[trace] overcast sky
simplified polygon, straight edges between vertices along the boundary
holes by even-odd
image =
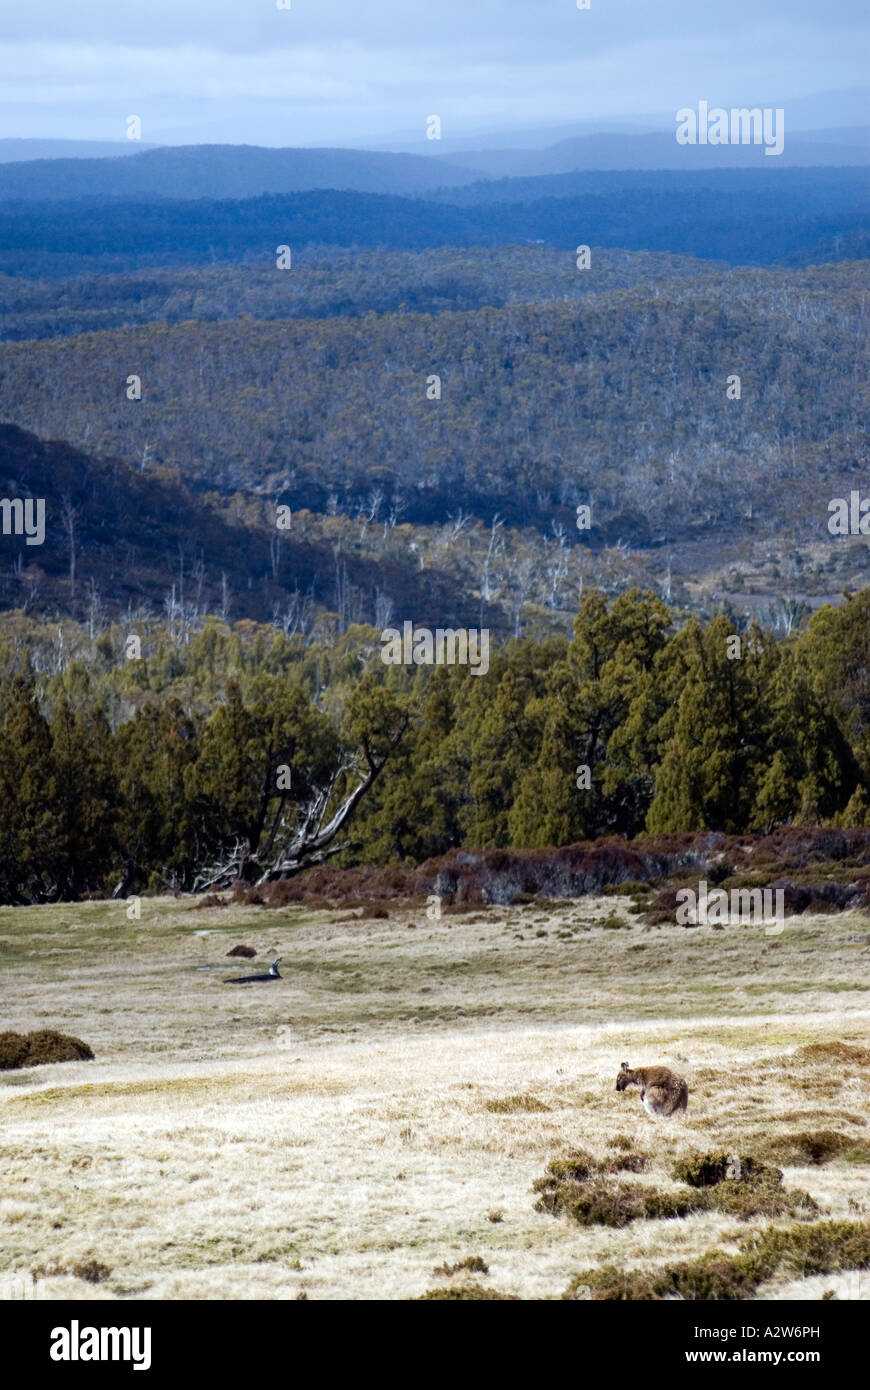
[[[274,0],[75,0],[9,0],[0,24],[0,136],[123,139],[127,115],[140,115],[144,142],[230,141],[276,145],[375,142],[397,137],[425,139],[426,117],[440,114],[445,137],[460,139],[480,131],[668,112],[705,98],[714,104],[782,105],[790,100],[863,85],[870,51],[870,6],[863,0],[593,0],[589,11],[578,11],[575,0],[292,0],[292,9],[280,10]],[[870,121],[870,113],[823,101],[815,125]]]

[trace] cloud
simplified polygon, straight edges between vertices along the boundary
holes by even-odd
[[[816,0],[743,0],[721,7],[674,0],[593,0],[590,12],[576,10],[575,0],[419,0],[294,0],[288,12],[265,0],[151,0],[141,14],[101,0],[67,8],[37,0],[8,17],[0,50],[0,116],[3,134],[122,137],[123,116],[135,112],[146,122],[143,139],[201,139],[218,127],[222,139],[307,143],[422,128],[427,115],[438,113],[451,136],[516,124],[603,118],[674,109],[704,97],[716,103],[782,104],[788,97],[862,84],[869,33],[856,0],[830,0],[821,14]]]

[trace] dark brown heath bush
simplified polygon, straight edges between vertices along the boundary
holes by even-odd
[[[195,910],[221,908],[229,906],[229,899],[222,898],[215,894],[207,894],[203,897],[198,899],[190,906],[189,910]]]
[[[69,1061],[92,1060],[94,1055],[90,1047],[80,1039],[51,1030],[39,1030],[26,1034],[7,1032],[0,1034],[0,1070],[8,1070]]]
[[[477,1301],[481,1300],[522,1301],[515,1295],[503,1293],[473,1284],[462,1285],[431,1289],[412,1301]]]
[[[333,905],[350,906],[354,901],[367,900],[410,901],[423,895],[418,885],[419,871],[396,865],[364,865],[353,868],[340,868],[332,864],[311,867],[292,877],[267,886],[267,890],[275,889],[283,903],[304,903],[308,906],[314,897],[328,899]]]
[[[800,1131],[769,1140],[763,1151],[769,1159],[787,1165],[802,1165],[821,1166],[835,1159],[841,1159],[854,1163],[870,1162],[870,1142],[863,1138],[855,1138],[834,1130]]]
[[[357,904],[356,897],[345,900],[332,899],[324,894],[310,891],[301,896],[295,880],[279,880],[262,886],[262,905],[268,909],[278,909],[290,906],[298,906],[312,911],[332,909],[337,906],[352,906]]]
[[[707,881],[717,886],[733,875],[735,871],[735,866],[727,859],[724,858],[710,864],[707,868]]]
[[[754,835],[732,836],[706,832],[643,836],[631,842],[615,835],[568,846],[526,850],[455,850],[413,868],[396,864],[339,868],[331,864],[315,866],[298,875],[252,891],[248,884],[237,901],[265,901],[276,906],[322,898],[346,908],[359,901],[419,902],[433,892],[461,903],[510,905],[519,899],[569,901],[589,893],[625,891],[630,896],[649,895],[651,883],[674,890],[685,882],[702,878],[715,883],[719,874],[762,878],[758,886],[769,886],[780,875],[817,869],[814,884],[791,885],[802,894],[801,910],[815,897],[840,906],[861,896],[859,884],[825,882],[830,867],[848,862],[857,880],[862,866],[870,866],[870,830],[824,830],[789,826],[766,837]]]
[[[226,953],[227,957],[241,957],[249,959],[255,958],[257,954],[255,949],[243,944],[238,944]]]
[[[647,1301],[680,1298],[688,1300],[741,1300],[751,1298],[760,1285],[779,1274],[787,1279],[870,1267],[870,1224],[831,1221],[768,1229],[745,1239],[737,1256],[714,1250],[691,1262],[679,1262],[650,1272],[628,1271],[611,1266],[584,1271],[573,1278],[563,1296],[567,1299],[590,1298],[594,1301]]]
[[[642,921],[649,925],[660,925],[664,923],[675,923],[678,905],[677,896],[677,889],[668,887],[657,891],[652,899],[652,904],[642,915]]]
[[[264,905],[265,901],[263,894],[260,889],[241,880],[237,880],[234,884],[231,895],[232,904],[245,906],[258,905]]]

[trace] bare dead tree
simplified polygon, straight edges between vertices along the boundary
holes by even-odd
[[[76,567],[76,523],[79,514],[78,510],[73,504],[69,494],[65,494],[62,499],[62,517],[67,536],[69,552],[69,563],[70,591],[72,597],[75,593]]]
[[[491,570],[493,559],[501,542],[499,534],[505,523],[495,514],[492,521],[488,546],[484,560],[481,581],[481,596],[479,626],[483,626],[484,608],[485,604],[489,603],[493,595],[491,582],[492,578]]]
[[[408,727],[409,715],[399,721],[382,754],[376,754],[367,737],[362,740],[361,761],[352,755],[341,761],[325,784],[316,789],[308,801],[301,806],[291,801],[286,790],[276,798],[271,759],[267,759],[256,820],[258,827],[256,845],[246,839],[237,839],[233,851],[225,861],[197,877],[193,891],[201,892],[217,886],[226,886],[242,878],[251,879],[258,885],[288,877],[319,863],[349,847],[349,841],[334,842],[359,803],[372,787]],[[336,788],[345,775],[355,776],[356,784],[329,815]],[[269,806],[277,799],[278,804],[270,817]]]

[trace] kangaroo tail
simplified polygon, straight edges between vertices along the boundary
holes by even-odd
[[[680,1084],[678,1094],[677,1109],[684,1111],[687,1109],[688,1097],[688,1086],[684,1079]]]

